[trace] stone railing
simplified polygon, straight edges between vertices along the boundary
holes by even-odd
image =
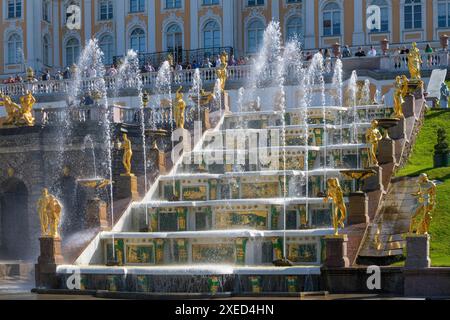
[[[99,105],[95,104],[87,106],[82,106],[68,110],[67,107],[36,108],[33,110],[37,125],[66,125],[70,123],[80,123],[95,122],[99,123],[105,121],[104,112],[106,110]],[[171,107],[146,107],[143,111],[145,126],[150,129],[171,129],[174,124],[173,116],[171,116]],[[139,125],[142,123],[142,110],[136,108],[117,105],[110,105],[110,120],[114,123],[121,123]],[[197,106],[192,103],[186,106],[185,113],[185,123],[186,127],[191,127],[198,116],[199,111]],[[201,111],[207,109],[211,112],[218,111],[220,104],[211,103],[205,106],[201,106]]]
[[[406,55],[386,55],[384,56],[343,58],[343,71],[362,70],[405,72],[408,70]],[[0,93],[14,96],[24,95],[27,89],[38,95],[49,95],[60,94],[65,95],[71,91],[71,86],[72,80],[51,80],[49,81],[41,81],[5,84],[0,85]],[[252,65],[228,66],[228,84],[244,85],[248,81],[252,80]],[[423,61],[422,70],[431,70],[437,68],[448,68],[449,62],[449,55],[447,51],[441,51],[431,54],[422,54]],[[183,86],[187,88],[192,86],[194,78],[195,70],[190,70],[174,71],[172,74],[172,81],[173,87]],[[203,68],[199,69],[201,81],[205,85],[213,85],[217,79],[216,68]],[[150,90],[156,86],[157,72],[143,73],[142,76],[143,85],[145,89]],[[96,78],[82,79],[81,84],[82,91],[89,91],[96,88]],[[105,77],[105,81],[106,89],[114,92],[118,90],[117,78],[113,77]],[[257,80],[273,79],[275,69],[268,67],[265,71]],[[325,68],[328,73],[332,72],[336,59],[332,58],[325,60]],[[288,72],[286,82],[289,83],[296,80],[293,68],[288,68]],[[122,88],[136,88],[136,84],[130,79],[129,83],[121,84]]]
[[[449,64],[449,53],[446,51],[439,51],[441,52],[429,53],[424,53],[421,55],[422,61],[422,70],[432,70],[438,68],[448,68]],[[405,54],[401,55],[394,55],[384,56],[380,57],[380,70],[403,71],[408,72],[408,56]]]

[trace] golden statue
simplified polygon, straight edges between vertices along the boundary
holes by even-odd
[[[131,142],[128,138],[126,133],[123,133],[123,141],[124,142],[119,145],[119,149],[125,150],[124,151],[123,157],[122,159],[122,163],[125,169],[125,176],[130,176],[132,175],[131,170],[131,163],[132,155],[133,155]]]
[[[59,238],[58,227],[60,222],[61,216],[62,207],[58,200],[53,195],[49,194],[48,189],[44,188],[41,197],[38,201],[38,211],[40,220],[41,230],[42,237]]]
[[[421,57],[420,52],[415,42],[412,42],[412,47],[408,55],[408,66],[411,77],[411,80],[416,81],[421,79],[421,66],[422,62],[423,62]]]
[[[20,106],[12,101],[11,97],[6,95],[0,94],[0,106],[4,106],[7,114],[7,118],[3,125],[14,125],[19,126],[24,125],[33,126],[35,121],[35,120],[32,114],[32,110],[33,106],[36,102],[36,100],[29,90],[27,90],[25,95],[20,98]]]
[[[343,191],[337,178],[331,178],[327,180],[327,195],[324,199],[325,204],[331,199],[334,205],[333,216],[333,226],[335,231],[335,235],[338,235],[338,230],[339,226],[344,229],[344,222],[346,218],[347,211],[344,199]]]
[[[403,97],[405,97],[410,93],[409,86],[409,79],[405,76],[407,75],[402,75],[401,79],[402,81],[402,89],[401,93]]]
[[[181,92],[182,88],[180,85],[180,87],[176,92],[174,116],[177,128],[181,128],[184,129],[185,119],[185,112],[186,104],[183,99],[183,95]]]
[[[35,120],[32,114],[32,109],[36,101],[35,97],[33,96],[29,90],[27,90],[25,95],[21,97],[20,98],[21,111],[20,109],[21,117],[20,121],[19,119],[19,124],[24,124],[29,126],[33,126],[35,121]]]
[[[402,118],[404,116],[403,113],[402,106],[404,102],[403,96],[402,94],[403,90],[403,86],[401,77],[397,76],[395,81],[394,88],[395,89],[394,94],[394,116],[398,118]]]
[[[225,89],[227,77],[228,58],[228,54],[225,52],[224,52],[220,55],[220,60],[221,64],[220,65],[216,71],[217,78],[220,79],[221,85],[221,87],[222,93]]]
[[[17,123],[19,119],[20,115],[20,106],[12,101],[11,97],[0,93],[0,106],[4,106],[7,114],[7,117],[3,124],[4,125],[12,125]]]
[[[366,140],[369,145],[370,145],[369,152],[369,166],[378,166],[377,154],[379,141],[383,140],[382,139],[382,135],[378,129],[378,122],[377,120],[373,120],[371,126],[366,132]]]
[[[435,183],[429,180],[427,174],[424,173],[419,176],[418,181],[418,191],[412,195],[416,197],[418,201],[418,205],[416,209],[414,214],[411,219],[409,233],[414,233],[415,230],[417,234],[428,234],[430,225],[432,218],[431,214],[434,209],[436,205],[436,187]]]

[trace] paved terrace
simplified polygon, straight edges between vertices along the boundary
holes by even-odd
[[[344,77],[348,78],[353,70],[357,70],[359,76],[367,76],[377,80],[392,80],[396,75],[408,73],[407,60],[406,55],[385,55],[387,56],[367,57],[359,57],[343,58]],[[48,81],[42,81],[6,84],[0,85],[0,93],[9,95],[16,97],[24,94],[26,90],[31,90],[38,98],[39,102],[63,101],[70,89],[71,80],[50,80]],[[252,65],[244,65],[240,66],[232,66],[228,68],[228,74],[227,89],[235,89],[239,88],[249,81],[252,75]],[[438,68],[449,68],[449,55],[448,51],[441,51],[431,54],[422,54],[423,63],[422,68],[424,77],[428,77],[432,70]],[[193,82],[195,70],[174,71],[172,76],[173,82],[173,87],[178,88],[181,84],[185,89],[191,87]],[[211,88],[214,84],[216,80],[216,68],[203,68],[199,71],[204,88]],[[156,85],[157,72],[151,72],[142,74],[143,85],[145,90],[152,92]],[[111,92],[115,90],[117,77],[105,77],[107,89]],[[83,91],[88,91],[94,88],[95,79],[86,79],[82,81]],[[286,80],[287,84],[292,84],[296,79],[293,70],[289,70]],[[331,76],[336,59],[334,58],[325,62]],[[267,78],[270,79],[270,73],[274,70],[267,67]],[[126,90],[121,93],[125,95],[131,95]],[[133,89],[133,84],[130,84],[129,89]]]

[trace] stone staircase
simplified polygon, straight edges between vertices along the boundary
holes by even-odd
[[[410,220],[413,214],[416,204],[416,200],[411,194],[417,191],[416,178],[394,178],[391,182],[389,189],[380,212],[375,218],[368,229],[367,238],[360,251],[359,256],[362,259],[374,258],[374,260],[383,260],[379,258],[387,258],[402,255],[405,242],[403,235],[408,232]]]
[[[397,259],[403,254],[404,243],[403,234],[409,231],[409,222],[414,209],[416,205],[416,201],[410,193],[416,192],[416,178],[395,178],[394,175],[397,170],[404,165],[409,157],[416,139],[424,120],[425,106],[425,101],[420,97],[413,97],[411,96],[407,98],[403,108],[405,116],[404,122],[400,125],[389,130],[389,135],[394,143],[394,153],[393,162],[387,162],[380,164],[383,168],[383,183],[385,192],[380,199],[380,203],[375,214],[371,219],[360,245],[355,262],[359,264],[389,264]]]

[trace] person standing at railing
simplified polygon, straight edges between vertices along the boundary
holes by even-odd
[[[428,42],[425,49],[425,52],[427,56],[427,64],[430,68],[431,65],[433,65],[433,54],[434,50],[433,49]]]
[[[342,51],[342,56],[343,58],[347,58],[352,57],[352,54],[350,49],[348,45],[345,45]]]
[[[47,81],[51,80],[51,76],[49,70],[50,69],[46,69],[46,70],[43,74],[41,79],[43,80],[41,81]]]
[[[67,80],[71,78],[70,68],[68,67],[66,67],[65,71],[63,73],[63,79]]]
[[[359,47],[357,52],[355,53],[355,57],[365,57],[366,55],[365,51],[361,48],[363,47]]]
[[[375,46],[371,46],[369,52],[368,50],[368,54],[366,54],[370,57],[375,57],[377,54],[377,52],[375,48],[373,47]]]
[[[401,59],[400,55],[401,49],[399,47],[396,49],[394,49],[393,54],[394,68],[396,69],[401,67]]]

